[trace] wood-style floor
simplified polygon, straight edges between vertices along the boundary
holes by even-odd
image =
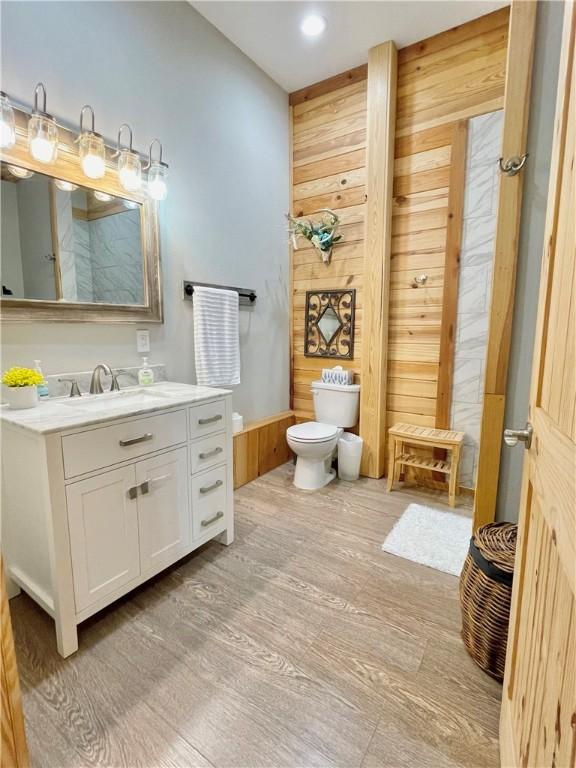
[[[443,498],[405,490],[386,494],[383,481],[363,479],[352,485],[336,482],[314,495],[293,489],[289,464],[236,491],[237,540],[229,549],[213,542],[80,626],[80,651],[65,661],[56,654],[52,620],[24,594],[11,601],[32,765],[41,768],[76,766],[227,766],[238,768],[281,766],[395,767],[497,766],[497,735],[501,688],[474,665],[459,639],[460,621],[456,578],[381,552],[384,537],[410,501],[428,501],[439,507]]]

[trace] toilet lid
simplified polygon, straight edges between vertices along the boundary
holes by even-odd
[[[331,425],[315,422],[305,422],[288,428],[288,435],[293,439],[301,441],[320,442],[331,440],[338,434],[338,427]]]

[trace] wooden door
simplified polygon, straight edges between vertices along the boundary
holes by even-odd
[[[190,544],[191,538],[191,519],[188,496],[188,471],[187,448],[183,447],[165,454],[141,461],[136,466],[136,481],[139,489],[138,502],[138,517],[139,523],[141,572],[148,574],[158,571],[179,558]]]
[[[576,382],[575,364],[576,342],[575,167],[576,129],[575,14],[573,1],[566,8],[545,241],[529,418],[535,432],[525,459],[517,557],[502,708],[500,740],[502,765],[507,766],[573,768],[576,762]]]
[[[130,493],[130,489],[135,487],[135,467],[131,465],[120,469],[113,470],[67,486],[67,498],[71,553],[73,570],[76,612],[79,612],[114,592],[137,577],[140,573],[137,500],[134,492]]]

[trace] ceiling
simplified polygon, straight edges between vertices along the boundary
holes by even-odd
[[[296,0],[189,0],[196,9],[283,88],[290,92],[335,75],[367,61],[367,52],[370,47],[390,39],[400,48],[485,14],[510,3],[502,0],[394,0],[311,2]],[[321,14],[327,20],[327,30],[318,38],[304,38],[299,28],[302,18],[311,12]]]

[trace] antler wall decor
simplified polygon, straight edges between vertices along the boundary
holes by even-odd
[[[294,248],[298,249],[298,236],[305,237],[321,254],[324,263],[329,263],[331,258],[332,248],[334,244],[341,240],[342,235],[337,234],[337,229],[339,225],[339,217],[330,209],[320,209],[317,213],[323,214],[320,220],[315,222],[310,219],[304,220],[297,219],[288,214],[287,215],[289,226],[288,230],[292,239]]]

